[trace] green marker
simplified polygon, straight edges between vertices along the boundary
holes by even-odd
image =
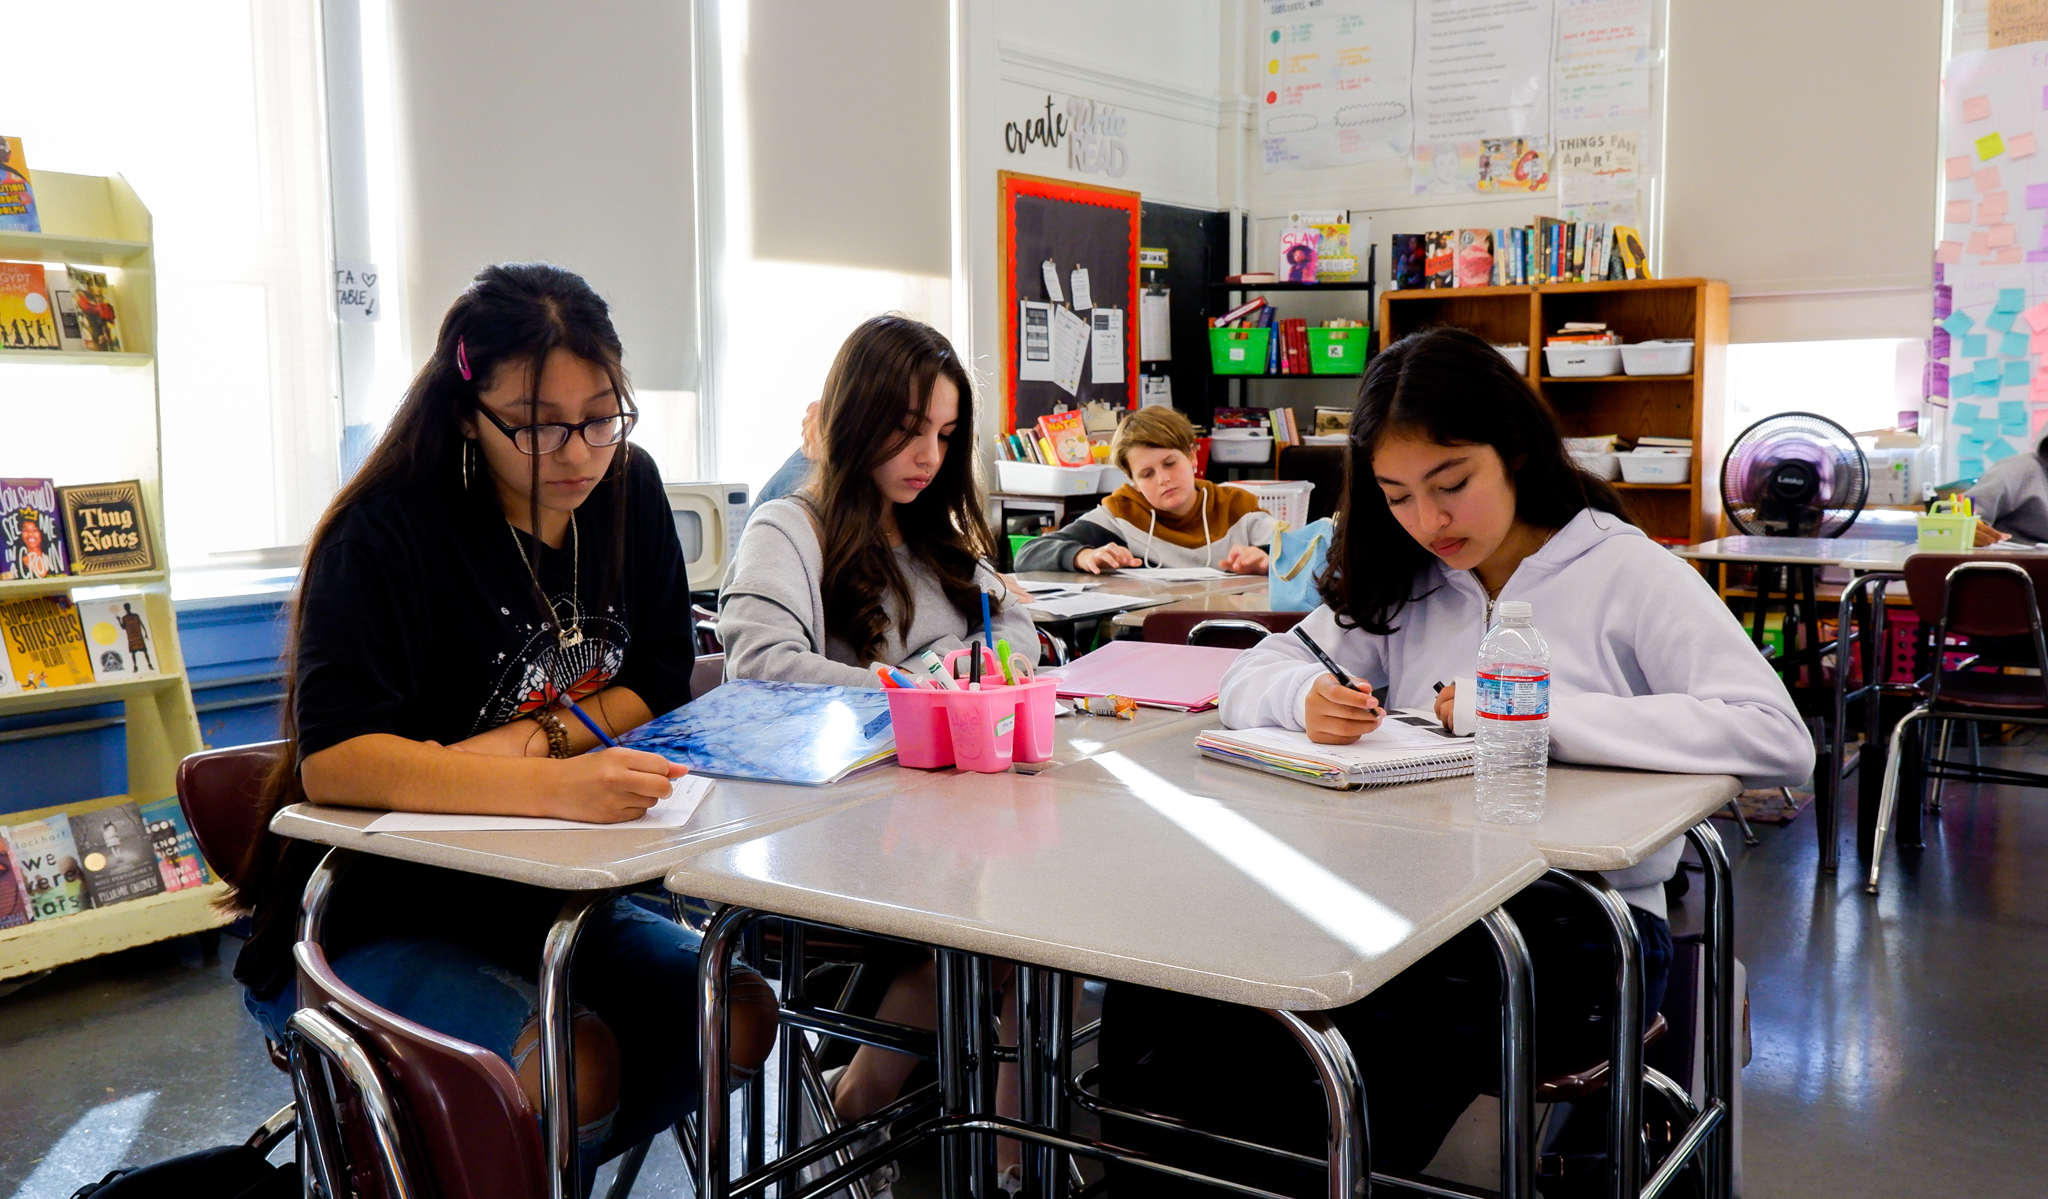
[[[1008,640],[1004,639],[996,643],[997,658],[1006,684],[1015,685],[1018,681],[1014,676],[1010,664],[1011,652]]]

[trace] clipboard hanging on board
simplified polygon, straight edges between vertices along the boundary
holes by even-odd
[[[1003,333],[1001,374],[1005,431],[1028,425],[1057,408],[1097,400],[1122,408],[1134,407],[1138,379],[1140,194],[1005,171],[999,173],[999,253]]]

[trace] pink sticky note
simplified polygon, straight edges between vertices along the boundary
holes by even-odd
[[[1969,200],[1953,200],[1946,203],[1945,212],[1945,223],[1968,224],[1972,218],[1972,207]]]
[[[2032,408],[2030,415],[2031,435],[2041,433],[2044,424],[2048,424],[2048,407]]]
[[[2004,191],[1994,191],[1981,196],[1979,203],[1979,213],[2002,216],[2008,211],[2009,193]]]
[[[1952,157],[1945,160],[1945,171],[1946,179],[1950,181],[1958,181],[1970,178],[1972,171],[1972,165],[1970,157],[1968,155]]]
[[[2015,227],[2010,224],[1998,224],[1990,227],[1988,231],[1988,245],[1994,249],[2015,245],[2016,239]]]
[[[1967,252],[1971,254],[1981,254],[1988,253],[1991,248],[1988,241],[1988,232],[1980,229],[1970,232],[1966,248]]]
[[[2002,265],[2021,264],[2024,260],[2024,251],[2016,246],[2009,246],[1997,250],[1993,259],[1994,264]]]
[[[2003,189],[1999,168],[1995,167],[1987,167],[1974,172],[1974,181],[1979,195]]]
[[[2029,353],[2048,353],[2048,331],[2033,333],[2029,339]],[[2037,376],[2036,381],[2037,385],[2042,385],[2042,379],[2047,376]]]
[[[1953,240],[1943,240],[1938,243],[1934,258],[1935,262],[1945,264],[1954,264],[1960,262],[1963,254],[1963,243]]]
[[[2031,155],[2037,151],[2036,137],[2032,132],[2013,135],[2005,139],[2007,157],[2015,159]]]
[[[2021,312],[2021,317],[2026,323],[2030,331],[2037,336],[2048,329],[2048,301],[2043,301]]]
[[[1963,103],[1963,112],[1964,120],[1970,122],[1986,119],[1991,116],[1991,105],[1987,96],[1967,97]]]

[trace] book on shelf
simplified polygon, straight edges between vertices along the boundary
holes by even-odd
[[[22,140],[14,136],[0,136],[0,231],[36,233],[41,231],[39,215]]]
[[[1263,297],[1256,297],[1210,320],[1210,325],[1215,328],[1244,327],[1243,323],[1268,306],[1268,301]]]
[[[84,345],[87,350],[102,352],[120,352],[123,348],[112,290],[104,273],[74,266],[66,268],[79,312]]]
[[[133,801],[71,816],[69,820],[88,906],[98,908],[165,892],[165,882],[138,804]]]
[[[53,480],[45,478],[0,478],[0,579],[38,579],[64,576],[70,572],[71,559],[66,541],[57,488]]]
[[[1655,279],[1654,274],[1650,270],[1647,253],[1638,232],[1631,227],[1620,226],[1615,229],[1616,249],[1624,279]]]
[[[1247,272],[1230,275],[1225,278],[1225,283],[1235,285],[1247,285],[1270,284],[1278,281],[1278,276],[1273,272]]]
[[[1319,436],[1348,436],[1353,409],[1348,407],[1319,407],[1314,408],[1314,435]]]
[[[210,880],[210,873],[187,821],[180,803],[176,798],[167,798],[140,805],[141,815],[160,869],[165,891],[177,891],[203,885]]]
[[[1390,240],[1390,264],[1391,286],[1397,290],[1421,289],[1427,286],[1427,234],[1394,234]]]
[[[21,870],[15,858],[7,828],[0,825],[0,930],[31,922],[32,914]]]
[[[1090,465],[1094,461],[1082,414],[1072,410],[1051,413],[1038,419],[1037,424],[1041,438],[1051,446],[1051,461],[1059,465],[1074,467]]]
[[[44,266],[36,263],[0,262],[0,348],[19,350],[46,350],[55,352],[63,349],[48,292]]]
[[[9,832],[33,919],[37,921],[57,919],[84,909],[83,877],[68,817],[60,814],[42,820],[14,825]]]
[[[94,673],[76,611],[68,594],[33,596],[0,604],[0,638],[6,642],[13,679],[22,690],[40,690],[93,683]]]
[[[1429,288],[1448,288],[1455,285],[1455,235],[1453,231],[1434,231],[1425,234],[1425,286]]]
[[[99,599],[78,601],[76,605],[95,679],[100,682],[117,682],[160,675],[156,637],[141,609],[145,602],[139,593]]]
[[[1316,271],[1314,281],[1318,283],[1350,282],[1358,272],[1358,261],[1352,250],[1353,221],[1350,212],[1343,210],[1300,210],[1287,214],[1286,226],[1289,231],[1312,230],[1316,233]],[[1285,258],[1286,241],[1282,239],[1283,263]]]
[[[1454,267],[1455,285],[1459,287],[1473,287],[1490,286],[1493,276],[1493,236],[1491,231],[1483,229],[1462,229],[1457,232],[1457,247]]]
[[[146,516],[140,481],[130,481],[60,487],[55,490],[67,538],[72,572],[81,576],[154,570],[159,565]]]
[[[1286,281],[1291,283],[1312,284],[1318,282],[1318,244],[1321,236],[1315,229],[1284,229],[1280,236],[1280,270]]]
[[[1211,422],[1213,428],[1264,428],[1268,425],[1269,414],[1267,409],[1248,407],[1218,407],[1213,410]]]

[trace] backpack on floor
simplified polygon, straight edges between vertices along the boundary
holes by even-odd
[[[204,1150],[143,1167],[117,1170],[75,1191],[71,1199],[294,1199],[302,1193],[297,1162],[275,1166],[246,1144]]]

